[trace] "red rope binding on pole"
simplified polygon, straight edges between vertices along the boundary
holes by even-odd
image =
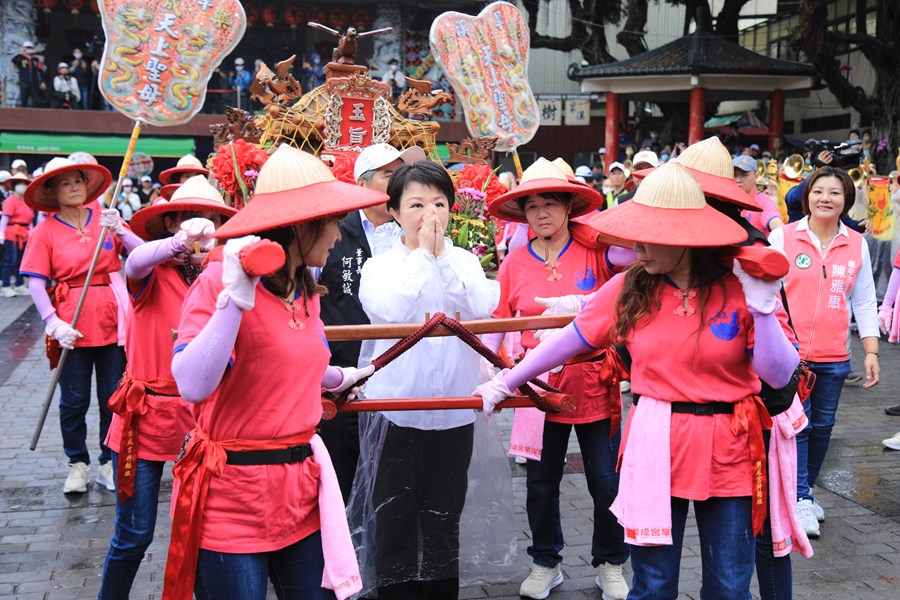
[[[458,321],[449,317],[445,314],[439,312],[434,315],[412,334],[400,340],[382,354],[372,361],[376,372],[408,350],[416,343],[437,327],[443,325],[453,332],[463,341],[497,368],[511,368],[510,364],[483,344],[479,338]],[[526,384],[520,387],[519,391],[533,401],[536,407],[545,412],[561,412],[557,408],[550,406],[541,395],[536,392],[531,386]],[[564,394],[560,390],[536,379],[528,382],[546,391],[557,394]],[[346,403],[350,390],[345,390],[340,396],[334,400],[334,404],[339,407]],[[363,384],[366,380],[357,381],[357,386]]]

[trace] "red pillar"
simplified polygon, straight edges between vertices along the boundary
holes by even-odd
[[[604,168],[608,168],[611,163],[617,160],[618,152],[619,122],[620,99],[618,94],[614,92],[607,92],[606,97],[605,143],[606,152],[605,159]]]
[[[704,133],[705,109],[705,88],[699,87],[691,88],[690,97],[689,125],[688,146],[702,140]]]
[[[768,149],[771,150],[774,148],[774,142],[775,138],[783,138],[784,128],[784,116],[785,98],[784,91],[780,89],[776,89],[770,94]]]

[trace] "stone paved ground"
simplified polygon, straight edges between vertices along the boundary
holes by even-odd
[[[27,449],[50,378],[41,343],[42,326],[26,298],[3,299],[0,305],[0,499],[0,597],[22,599],[76,599],[96,597],[114,514],[114,495],[94,484],[84,496],[68,499],[61,492],[66,460],[62,453],[56,406],[52,407],[39,447],[34,453]],[[880,600],[900,597],[900,453],[884,450],[879,441],[900,430],[900,418],[885,417],[882,407],[900,402],[900,347],[882,347],[883,383],[870,392],[851,386],[845,387],[831,451],[816,496],[827,512],[822,537],[814,543],[815,557],[794,559],[796,598]],[[562,491],[564,526],[568,546],[563,552],[565,581],[550,597],[557,600],[600,598],[589,562],[591,506],[582,474],[571,472],[564,476]],[[138,575],[131,598],[160,598],[169,526],[167,501],[159,507],[158,534]],[[689,522],[682,564],[680,599],[699,599],[700,571],[696,530]],[[524,468],[513,465],[514,489],[518,506],[516,514],[523,553],[529,539],[524,510]],[[461,598],[517,598],[518,581],[507,584],[463,588]],[[580,460],[573,442],[568,470],[576,472]],[[167,498],[171,488],[171,475],[167,472],[161,497]],[[96,439],[96,412],[92,412],[90,439]],[[503,430],[509,432],[509,414],[500,415]]]

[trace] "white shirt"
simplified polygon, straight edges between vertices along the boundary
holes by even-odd
[[[360,209],[359,212],[363,231],[370,248],[372,256],[379,255],[392,246],[394,241],[399,239],[403,231],[396,222],[392,220],[377,227],[369,220],[364,210]]]
[[[487,279],[477,257],[465,250],[454,247],[449,239],[444,239],[448,250],[438,259],[421,250],[409,250],[399,239],[385,252],[366,261],[362,270],[359,295],[362,306],[373,324],[423,323],[427,314],[444,313],[452,317],[459,311],[461,320],[484,319],[489,318],[499,302],[500,291],[498,282]],[[469,396],[482,381],[480,373],[481,356],[456,337],[431,337],[423,339],[405,353],[372,376],[366,384],[366,396],[370,398],[415,398]],[[423,410],[419,411],[394,411],[382,413],[394,424],[424,430],[444,430],[472,423],[476,417],[472,410]],[[379,356],[398,340],[377,340],[374,345],[374,356]]]
[[[864,240],[861,246],[861,264],[848,298],[848,302],[857,323],[860,338],[880,336],[877,318],[877,305],[876,292],[868,246]],[[805,231],[815,247],[819,249],[821,256],[825,256],[827,249],[823,252],[821,243],[814,232],[809,227],[809,217],[806,216],[797,223],[797,232]],[[772,247],[784,253],[784,233],[782,227],[771,232],[768,239]],[[850,237],[847,229],[843,222],[839,222],[838,236]]]
[[[53,80],[54,90],[61,93],[68,93],[72,95],[75,100],[80,100],[80,90],[76,78],[70,75],[68,81],[58,74]]]

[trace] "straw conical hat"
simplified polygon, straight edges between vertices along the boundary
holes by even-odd
[[[51,181],[54,177],[70,172],[79,171],[84,175],[86,186],[86,194],[82,204],[86,204],[94,200],[109,187],[112,179],[109,170],[98,164],[77,164],[67,158],[55,157],[47,163],[42,174],[34,179],[27,188],[24,197],[25,203],[34,210],[49,212],[59,211],[59,205],[56,194],[50,187]]]
[[[754,211],[761,211],[762,209],[753,197],[747,193],[734,182],[734,169],[731,155],[728,150],[717,137],[711,137],[693,144],[685,149],[675,160],[688,168],[700,184],[705,195],[736,205],[743,209]],[[634,173],[634,178],[641,179],[647,176],[654,169],[645,169]]]
[[[174,194],[180,186],[180,182],[175,184],[171,184],[163,185],[160,189],[160,196],[167,200],[171,200]]]
[[[747,232],[731,219],[708,205],[700,184],[688,169],[678,162],[670,161],[649,174],[641,184],[631,201],[612,207],[591,219],[589,225],[604,235],[623,240],[659,245],[693,247],[716,247],[741,243],[747,239]]]
[[[3,171],[0,177],[0,184],[8,190],[12,190],[16,185],[21,183],[30,184],[32,180],[25,175],[19,173],[11,174],[7,171]]]
[[[591,187],[566,176],[557,165],[544,158],[540,158],[524,171],[520,183],[515,189],[505,193],[493,200],[487,208],[489,214],[508,221],[527,222],[525,215],[517,200],[533,194],[557,192],[571,194],[571,218],[584,214],[600,206],[604,200],[603,196]]]
[[[227,239],[279,228],[386,203],[390,198],[385,194],[336,180],[330,169],[317,157],[287,145],[282,145],[269,158],[261,168],[255,186],[255,192],[248,204],[216,232],[216,238]]]
[[[204,166],[194,155],[185,155],[179,159],[175,167],[162,171],[159,178],[160,183],[164,185],[177,182],[173,181],[177,176],[186,173],[208,175],[209,171]]]
[[[575,173],[571,166],[563,159],[559,157],[550,162],[555,166],[565,175],[568,177],[575,177]]]
[[[164,222],[165,214],[184,211],[191,212],[200,212],[207,211],[220,214],[228,218],[234,216],[239,211],[226,205],[220,193],[211,185],[203,175],[196,175],[177,188],[170,201],[162,200],[157,201],[153,205],[140,210],[135,214],[130,222],[131,229],[139,236],[146,240],[158,239],[164,237],[166,233]]]

